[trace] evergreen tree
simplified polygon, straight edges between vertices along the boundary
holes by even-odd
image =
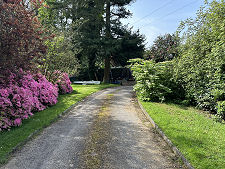
[[[118,42],[117,40],[118,36],[118,32],[122,31],[122,25],[120,19],[125,18],[126,18],[132,14],[124,7],[129,4],[134,0],[105,0],[105,17],[106,15],[105,24],[105,29],[104,45],[105,63],[103,83],[109,83],[110,67],[110,61],[113,56],[112,56],[114,51],[116,50],[116,45],[114,45]]]
[[[88,74],[88,76],[90,80],[94,80],[96,76],[95,74],[96,70],[96,68],[95,64],[100,51],[102,34],[101,34],[103,27],[104,24],[103,19],[103,14],[104,4],[102,0],[85,0],[82,5],[77,8],[78,12],[77,10],[76,20],[74,20],[73,27],[74,39],[73,43],[75,47],[76,48],[80,48],[81,50],[79,54],[78,55],[79,60],[82,62],[83,68]]]
[[[117,41],[117,47],[115,51],[114,51],[112,55],[112,59],[115,65],[118,66],[125,66],[131,63],[128,63],[128,60],[136,58],[142,58],[144,53],[145,43],[144,45],[145,39],[145,37],[138,32],[140,31],[137,31],[133,32],[132,29],[129,29],[125,27],[121,32]]]

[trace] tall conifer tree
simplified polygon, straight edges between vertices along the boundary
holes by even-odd
[[[132,14],[125,8],[125,6],[130,4],[133,0],[105,0],[105,17],[106,15],[105,24],[105,39],[104,37],[105,43],[104,41],[105,47],[104,46],[105,52],[105,62],[104,75],[103,82],[105,83],[109,83],[110,81],[110,61],[112,57],[113,52],[116,50],[116,45],[118,34],[122,29],[122,25],[120,19],[125,18],[126,18]]]

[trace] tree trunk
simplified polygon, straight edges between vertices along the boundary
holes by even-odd
[[[109,83],[110,81],[110,57],[108,54],[105,58],[105,63],[104,74],[103,83]]]
[[[96,51],[92,51],[91,55],[89,56],[88,67],[89,80],[96,80],[95,72],[96,70],[95,66],[96,56]]]
[[[105,55],[105,63],[104,74],[103,83],[109,83],[110,81],[110,56],[111,56],[110,52],[108,52],[110,47],[112,46],[108,46],[105,53],[106,57]],[[107,0],[106,5],[106,37],[109,42],[111,37],[110,24],[110,0]]]

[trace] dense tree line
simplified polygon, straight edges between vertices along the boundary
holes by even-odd
[[[144,50],[144,37],[138,31],[134,31],[121,23],[121,19],[129,17],[132,14],[126,9],[126,5],[130,4],[133,0],[63,0],[37,0],[19,1],[13,0],[5,1],[1,0],[1,9],[0,14],[1,30],[0,35],[1,39],[0,46],[1,58],[0,66],[1,72],[6,72],[9,68],[12,72],[21,68],[24,70],[32,70],[37,68],[47,75],[47,72],[53,72],[57,69],[72,75],[76,75],[80,72],[84,72],[90,80],[95,80],[97,69],[104,66],[104,82],[109,83],[110,67],[112,63],[116,66],[125,66],[130,58],[138,57],[142,57]]]
[[[197,13],[197,17],[194,19],[188,19],[182,22],[175,35],[167,35],[157,38],[154,44],[146,54],[147,58],[153,60],[133,60],[133,68],[134,74],[138,82],[135,88],[139,93],[143,100],[162,101],[167,101],[174,100],[182,103],[195,105],[199,108],[216,113],[225,120],[225,75],[225,17],[224,19],[225,4],[224,0],[217,1],[215,0],[210,3],[206,3]],[[175,50],[175,57],[169,58],[167,57],[171,54],[170,50],[173,46],[172,54]],[[176,44],[179,42],[179,45],[175,46],[170,44]],[[171,43],[171,37],[174,37]]]

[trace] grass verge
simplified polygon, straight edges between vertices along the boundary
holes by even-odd
[[[196,169],[221,169],[225,168],[225,125],[215,121],[211,119],[205,114],[201,111],[190,107],[186,107],[178,105],[172,104],[165,104],[159,103],[145,102],[141,101],[141,103],[150,116],[166,135],[188,160]]]
[[[0,132],[0,165],[5,163],[9,157],[9,154],[13,151],[16,146],[24,142],[28,139],[30,135],[36,131],[41,130],[46,127],[50,125],[60,114],[74,104],[83,99],[87,96],[95,92],[105,88],[118,86],[117,85],[107,84],[103,84],[101,85],[72,85],[72,86],[74,90],[71,94],[61,95],[59,96],[57,104],[51,107],[50,107],[43,111],[35,113],[32,117],[28,119],[23,121],[23,124],[19,127],[17,127],[13,128],[9,131]]]

